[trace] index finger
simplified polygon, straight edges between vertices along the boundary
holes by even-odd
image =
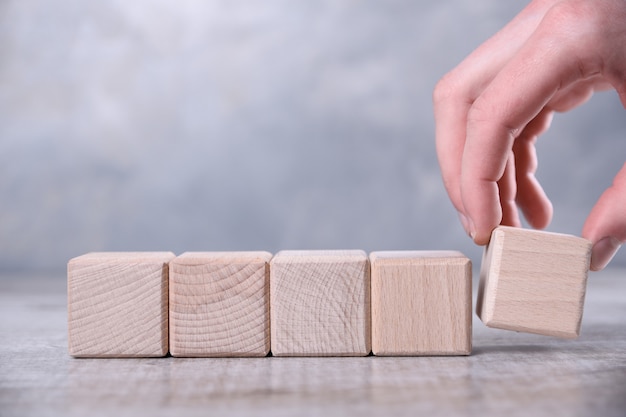
[[[445,188],[454,206],[460,214],[467,232],[470,233],[470,226],[467,221],[461,191],[462,162],[467,133],[467,115],[474,101],[523,44],[527,37],[533,33],[549,5],[534,2],[529,5],[501,30],[478,48],[437,84],[433,96],[436,126],[436,140],[437,154]]]
[[[459,213],[464,213],[461,195],[461,188],[460,184],[462,159],[465,142],[467,118],[467,113],[471,105],[471,101],[464,101],[453,96],[443,97],[439,97],[434,100],[434,105],[436,124],[436,147],[439,164],[445,188],[454,206]]]

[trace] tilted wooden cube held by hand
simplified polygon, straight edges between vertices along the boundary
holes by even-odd
[[[575,236],[502,226],[493,231],[490,243],[485,249],[480,275],[480,281],[477,304],[477,312],[482,321],[490,327],[573,339],[579,335],[583,309],[592,243],[586,240]]]
[[[275,255],[270,264],[271,334],[271,351],[274,356],[365,356],[369,354],[371,345],[370,326],[370,285],[369,262],[365,252],[358,250],[337,251],[282,251]]]
[[[106,253],[91,253],[71,259],[68,264],[68,340],[70,355],[77,357],[152,357],[165,356],[168,351],[168,262],[176,256],[169,252],[108,252]]]
[[[452,355],[467,355],[471,354],[472,338],[472,276],[471,261],[460,252],[448,251],[387,251],[371,253],[372,349],[374,355],[383,356]]]
[[[169,289],[170,301],[170,352],[172,356],[187,357],[242,357],[267,356],[270,348],[269,319],[269,262],[272,256],[269,252],[186,252],[170,262],[170,285]]]

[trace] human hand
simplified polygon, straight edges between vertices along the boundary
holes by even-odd
[[[500,31],[477,49],[438,83],[433,95],[436,123],[437,152],[445,186],[465,229],[477,244],[488,244],[491,232],[498,224],[521,226],[518,209],[522,211],[529,224],[536,228],[545,228],[552,218],[552,205],[535,176],[537,165],[535,145],[538,136],[548,129],[553,113],[567,111],[582,104],[596,91],[614,88],[626,108],[626,0],[534,0]],[[591,212],[583,229],[583,236],[593,242],[591,266],[593,270],[603,269],[626,239],[626,165],[623,166],[612,185],[601,197]]]

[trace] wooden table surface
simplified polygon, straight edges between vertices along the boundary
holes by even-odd
[[[34,276],[4,275],[0,277],[0,416],[23,416],[248,415],[288,416],[295,415],[394,415],[559,416],[626,416],[626,270],[614,270],[590,275],[581,337],[574,341],[489,329],[474,319],[474,349],[471,357],[361,358],[273,358],[241,359],[73,359],[67,354],[66,301],[66,283],[63,274]]]

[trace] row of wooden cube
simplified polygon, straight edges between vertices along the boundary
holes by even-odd
[[[75,357],[143,357],[171,355],[180,357],[265,356],[271,351],[274,356],[365,356],[371,353],[378,355],[468,355],[471,351],[471,261],[461,253],[445,251],[372,252],[369,257],[362,251],[282,251],[274,256],[266,252],[187,252],[177,257],[171,253],[155,252],[133,253],[91,253],[72,259],[68,265],[69,352]]]
[[[274,256],[266,252],[229,252],[187,253],[177,257],[171,253],[92,253],[70,260],[68,268],[69,349],[73,356],[164,356],[168,351],[175,356],[264,356],[271,350],[275,356],[355,356],[373,353],[377,355],[465,355],[471,352],[471,262],[459,252],[431,251],[375,252],[368,257],[363,251],[283,251]],[[580,330],[592,242],[574,236],[499,226],[494,231],[482,262],[477,307],[478,316],[490,327],[568,338],[577,337]]]

